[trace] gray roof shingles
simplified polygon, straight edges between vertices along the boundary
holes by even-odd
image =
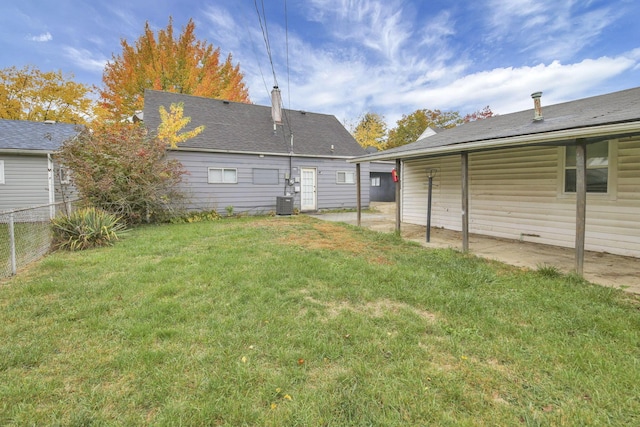
[[[248,152],[270,154],[289,154],[291,141],[289,128],[293,134],[293,151],[296,155],[309,156],[344,157],[363,156],[365,152],[344,127],[334,116],[330,115],[283,109],[283,124],[274,129],[271,113],[271,107],[227,101],[209,98],[151,90],[145,90],[144,121],[149,130],[157,129],[160,122],[159,109],[163,105],[167,111],[172,103],[184,103],[184,117],[191,117],[191,122],[184,130],[189,130],[201,125],[205,125],[205,130],[199,135],[179,145],[179,148],[208,151]]]
[[[403,153],[451,145],[494,140],[496,139],[540,134],[550,132],[582,128],[640,120],[640,87],[548,106],[543,105],[542,112],[544,119],[540,121],[533,121],[534,113],[533,109],[493,117],[468,123],[454,128],[448,129],[410,144],[381,152],[386,154]]]
[[[64,141],[75,136],[80,132],[80,128],[76,124],[49,123],[19,120],[10,120],[0,119],[0,150],[20,150],[50,152],[54,152],[59,149]]]

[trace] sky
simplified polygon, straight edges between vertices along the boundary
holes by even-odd
[[[239,63],[253,104],[270,105],[269,92],[277,82],[286,108],[334,115],[349,127],[367,112],[380,114],[391,129],[401,117],[422,108],[470,113],[489,106],[494,113],[502,114],[534,108],[530,93],[542,91],[542,106],[640,86],[640,2],[636,0],[175,0],[3,0],[0,5],[0,68],[34,66],[43,71],[60,71],[82,84],[101,86],[104,65],[122,53],[121,39],[133,44],[143,32],[146,21],[155,30],[166,28],[171,16],[175,34],[179,34],[190,18],[195,21],[197,38],[218,47],[225,56],[231,53],[234,64]]]

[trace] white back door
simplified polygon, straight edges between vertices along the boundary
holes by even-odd
[[[316,172],[316,168],[301,168],[301,211],[313,211],[317,210]]]

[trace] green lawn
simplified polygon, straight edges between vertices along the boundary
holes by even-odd
[[[640,301],[622,291],[587,284],[573,277],[555,277],[547,271],[528,272],[462,255],[452,250],[428,250],[386,234],[300,217],[284,218],[250,218],[138,228],[113,247],[77,253],[55,253],[13,279],[0,283],[0,425],[64,425],[393,426],[640,425]]]

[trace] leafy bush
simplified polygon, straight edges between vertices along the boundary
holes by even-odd
[[[111,245],[126,231],[126,227],[119,217],[99,209],[91,207],[79,209],[68,215],[62,215],[57,217],[52,220],[52,226],[54,238],[53,243],[54,247],[60,249],[64,249],[73,251]]]
[[[167,146],[162,140],[153,137],[142,125],[113,124],[82,132],[79,136],[65,142],[58,154],[63,164],[72,170],[71,178],[80,195],[94,206],[116,215],[130,224],[145,222],[162,222],[174,215],[174,211],[184,197],[179,188],[183,176],[186,172],[179,161],[166,158]]]

